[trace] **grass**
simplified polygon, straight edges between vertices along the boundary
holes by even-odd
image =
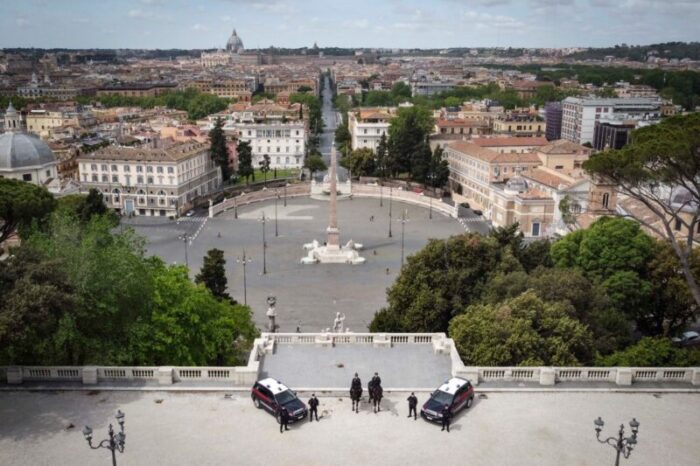
[[[267,181],[277,178],[281,178],[298,177],[300,170],[298,169],[277,169],[275,178],[275,170],[271,169],[267,174]],[[254,181],[252,177],[249,179],[249,183],[258,182],[262,182],[265,178],[262,172],[258,169],[254,170],[254,174],[255,172]],[[240,185],[245,185],[247,181],[243,178],[239,178],[237,182],[232,184],[233,186]]]

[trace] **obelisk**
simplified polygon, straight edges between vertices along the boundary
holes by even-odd
[[[327,229],[327,238],[326,245],[328,250],[336,250],[340,248],[340,241],[337,217],[337,161],[335,145],[333,143],[331,151],[331,160],[329,173],[330,195],[330,204],[329,225]]]

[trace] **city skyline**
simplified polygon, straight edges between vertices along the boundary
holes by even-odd
[[[299,2],[291,0],[204,0],[197,2],[182,0],[107,0],[98,3],[85,0],[63,1],[29,0],[0,6],[0,43],[1,47],[74,48],[201,49],[223,47],[234,26],[248,48],[285,47],[310,47],[316,41],[320,47],[448,48],[453,47],[603,47],[622,43],[645,44],[673,41],[698,41],[697,26],[700,21],[700,3],[689,0],[628,0],[620,2],[605,0],[451,0],[370,2],[365,0],[335,2],[332,11],[318,0]]]

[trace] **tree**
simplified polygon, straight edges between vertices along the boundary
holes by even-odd
[[[308,169],[311,178],[313,178],[314,173],[318,171],[325,171],[327,168],[327,166],[320,154],[313,154],[306,157],[304,161],[304,168]]]
[[[391,91],[391,95],[397,103],[403,100],[407,100],[411,98],[412,94],[411,89],[409,85],[402,81],[397,81],[392,87]]]
[[[195,278],[195,283],[202,284],[211,291],[212,295],[218,299],[228,301],[234,304],[236,303],[227,292],[227,280],[225,268],[226,262],[224,258],[224,251],[214,248],[209,250],[203,260],[203,265],[199,273]]]
[[[449,167],[447,159],[445,157],[443,148],[438,145],[435,148],[432,154],[430,172],[430,184],[432,188],[445,186],[447,184],[449,177]]]
[[[388,143],[387,138],[385,133],[382,133],[376,149],[376,164],[379,177],[383,179],[386,177],[388,165]]]
[[[449,333],[465,365],[486,366],[540,366],[544,365],[573,366],[590,363],[593,358],[593,338],[586,326],[571,316],[570,306],[563,303],[548,303],[539,298],[534,292],[528,291],[499,305],[472,305],[450,322]]]
[[[220,167],[223,181],[228,181],[231,175],[231,170],[229,164],[229,154],[225,136],[223,130],[223,121],[217,117],[214,126],[209,132],[210,148],[210,155],[215,164]]]
[[[643,215],[627,214],[656,234],[670,243],[681,264],[683,273],[696,304],[700,307],[700,290],[697,279],[692,272],[690,260],[696,235],[700,224],[700,113],[670,118],[659,124],[638,129],[632,133],[632,142],[620,150],[605,151],[593,155],[584,164],[585,171],[611,181],[616,185],[619,192],[644,205],[652,215],[651,219]]]
[[[397,116],[392,119],[389,130],[389,150],[391,157],[388,170],[393,176],[401,172],[407,172],[413,176],[414,162],[418,159],[422,160],[425,153],[425,141],[432,130],[434,122],[431,112],[426,108],[418,106],[399,109]]]
[[[351,142],[352,138],[348,128],[347,115],[345,115],[342,124],[337,127],[335,133],[335,143],[338,151],[343,154],[348,153],[351,149]]]
[[[246,180],[247,185],[251,176],[255,180],[254,175],[255,177],[252,161],[252,149],[249,142],[240,140],[237,146],[238,162],[238,175]]]
[[[271,160],[269,155],[268,154],[264,154],[262,160],[259,161],[260,171],[263,173],[264,177],[264,182],[266,185],[266,176],[267,174],[270,170],[270,166]]]
[[[687,348],[677,348],[672,346],[671,341],[667,338],[657,338],[645,337],[635,344],[621,351],[605,356],[596,358],[596,365],[608,367],[681,367],[696,366],[700,365],[700,351]]]
[[[53,196],[43,187],[37,186],[23,181],[0,178],[0,244],[17,230],[28,227],[34,222],[41,222],[56,208],[56,202]]]
[[[308,86],[302,85],[304,86],[300,86],[297,90],[298,93],[306,93],[312,91],[312,88]]]
[[[372,176],[376,170],[376,164],[374,152],[368,148],[361,148],[353,151],[348,155],[343,157],[341,161],[344,167],[350,170],[353,175],[358,176]]]

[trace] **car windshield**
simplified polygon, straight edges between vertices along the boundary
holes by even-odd
[[[432,395],[432,399],[442,405],[446,404],[450,405],[452,403],[453,395],[450,394],[446,392],[440,390],[436,390]]]
[[[295,399],[296,399],[296,397],[290,390],[286,390],[274,396],[276,400],[279,405],[284,405]]]

